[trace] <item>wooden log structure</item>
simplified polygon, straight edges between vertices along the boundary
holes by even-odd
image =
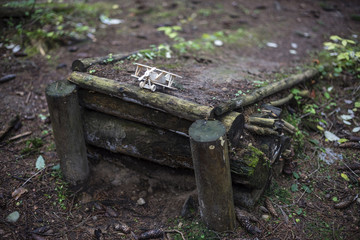
[[[212,118],[212,108],[166,94],[159,92],[151,92],[146,90],[140,89],[136,86],[122,83],[109,79],[99,77],[84,73],[76,72],[72,72],[69,77],[68,80],[86,89],[100,92],[111,96],[115,96],[125,101],[134,103],[169,113],[176,116],[192,121],[199,119]]]
[[[183,135],[188,135],[188,129],[193,122],[189,120],[175,116],[165,112],[140,105],[135,103],[123,101],[122,99],[104,94],[83,89],[79,89],[79,97],[80,105],[88,109],[119,117],[120,118],[164,129],[170,130]],[[237,112],[231,112],[220,117],[219,119],[225,126],[228,138],[232,146],[237,146],[243,133],[244,125],[244,119],[243,115]]]
[[[113,63],[119,61],[127,59],[130,56],[134,54],[134,53],[127,54],[121,53],[117,53],[119,54],[110,54],[106,56],[97,57],[89,58],[83,58],[75,60],[72,64],[72,70],[75,71],[86,72],[87,69],[91,66],[97,64]]]
[[[191,150],[192,154],[195,175],[198,194],[200,213],[202,219],[209,228],[218,231],[232,231],[235,227],[235,215],[233,197],[233,193],[231,181],[229,157],[226,136],[226,130],[223,124],[216,120],[198,120],[191,125],[189,130]]]
[[[60,159],[61,168],[66,180],[74,185],[84,181],[88,177],[89,171],[86,149],[79,103],[78,101],[77,86],[67,81],[58,81],[50,84],[46,89],[46,95],[55,141],[57,154]]]
[[[319,74],[319,71],[315,69],[310,69],[300,74],[294,75],[279,81],[258,89],[248,95],[239,97],[223,103],[215,107],[212,114],[219,116],[227,112],[244,107],[257,102],[268,96],[269,96],[275,93],[291,87],[302,82],[304,82],[315,77]]]
[[[123,119],[96,111],[84,109],[82,112],[83,116],[84,132],[86,143],[96,147],[100,147],[115,153],[119,153],[148,160],[156,163],[174,168],[186,168],[193,169],[193,165],[190,148],[190,141],[188,136],[164,129],[136,122]],[[258,178],[255,173],[259,171],[257,169],[263,168],[263,159],[259,158],[249,163],[236,159],[231,158],[230,161],[231,172],[235,175],[239,175],[233,179],[234,183],[241,184],[248,187],[257,187],[258,181],[251,182],[249,179]]]

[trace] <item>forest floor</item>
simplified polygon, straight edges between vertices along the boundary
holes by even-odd
[[[298,130],[292,141],[294,155],[284,174],[274,179],[265,194],[273,204],[279,216],[263,212],[264,196],[255,208],[249,210],[259,221],[254,223],[262,232],[257,235],[251,235],[239,226],[233,232],[219,233],[205,229],[197,212],[186,218],[180,216],[183,204],[196,190],[193,173],[171,169],[124,156],[115,160],[113,155],[94,151],[91,163],[91,176],[87,184],[79,189],[70,187],[61,176],[44,90],[49,83],[66,78],[71,71],[71,63],[78,58],[103,56],[118,53],[128,54],[144,48],[143,55],[135,55],[133,60],[176,73],[195,83],[209,98],[182,86],[189,98],[200,103],[213,106],[222,101],[246,94],[252,90],[310,67],[319,67],[331,60],[323,45],[333,35],[354,40],[358,45],[360,1],[284,1],[239,0],[213,1],[101,1],[91,0],[84,4],[48,4],[40,11],[29,7],[29,12],[10,19],[2,17],[0,26],[3,30],[0,40],[0,77],[16,74],[11,80],[0,82],[0,125],[2,130],[18,115],[17,123],[0,141],[0,152],[2,156],[0,162],[0,239],[131,239],[149,230],[160,229],[168,233],[162,239],[182,239],[181,232],[185,239],[360,239],[360,200],[359,195],[360,167],[359,133],[360,85],[359,75],[338,65],[328,71],[323,70],[320,78],[296,87],[292,92],[305,89],[310,91],[310,98],[297,98],[285,107],[286,119],[297,126]],[[111,69],[113,76],[130,73],[120,65]],[[268,99],[277,99],[288,95],[290,91],[283,91]],[[328,131],[341,139],[329,142]],[[122,223],[128,225],[133,233],[124,232]],[[348,143],[349,148],[339,148],[339,141]],[[161,54],[153,49],[160,47],[166,49]],[[95,66],[87,72],[100,71]]]

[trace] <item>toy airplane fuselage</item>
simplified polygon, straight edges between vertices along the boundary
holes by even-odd
[[[176,88],[172,87],[175,77],[182,78],[181,76],[162,70],[156,68],[141,64],[137,63],[134,63],[136,66],[135,74],[131,75],[133,77],[137,78],[140,82],[139,84],[140,88],[144,88],[149,89],[154,92],[155,90],[156,92],[156,86],[161,86],[164,88],[168,88],[174,90],[176,90]]]

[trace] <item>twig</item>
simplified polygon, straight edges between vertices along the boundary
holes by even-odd
[[[183,240],[186,240],[182,232],[178,230],[174,229],[170,229],[172,230],[165,230],[164,233],[179,233],[181,236]]]
[[[342,161],[347,168],[356,176],[357,176],[358,179],[360,177],[347,165],[343,159],[342,160]]]
[[[46,169],[46,167],[40,170],[34,174],[24,182],[21,186],[22,187],[27,183],[34,177],[40,173],[44,170]]]
[[[320,168],[320,165],[319,158],[317,158],[318,162],[317,160],[318,164],[318,166],[316,170],[315,170],[307,176],[309,177],[313,174],[317,172]],[[315,150],[313,155],[311,159],[313,159],[313,158],[317,152],[317,150]]]
[[[300,197],[297,201],[298,204],[299,202],[306,192],[307,191],[303,191],[302,195]]]
[[[18,139],[29,135],[33,133],[30,131],[26,131],[28,132],[25,132],[21,134],[19,134],[8,139],[10,141],[17,140]]]
[[[27,104],[29,101],[31,96],[31,92],[29,92],[26,99],[25,103]]]

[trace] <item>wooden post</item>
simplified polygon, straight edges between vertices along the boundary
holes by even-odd
[[[60,159],[61,168],[66,180],[74,185],[83,181],[88,177],[89,171],[86,149],[81,118],[80,107],[78,101],[76,86],[68,81],[57,81],[57,82],[50,83],[46,89],[46,95],[55,141],[57,154]]]
[[[200,211],[201,216],[206,225],[211,229],[218,231],[232,231],[235,227],[235,218],[233,198],[228,151],[228,147],[226,137],[226,130],[223,124],[216,120],[212,121],[198,120],[189,127],[190,143],[197,186],[199,199]]]

